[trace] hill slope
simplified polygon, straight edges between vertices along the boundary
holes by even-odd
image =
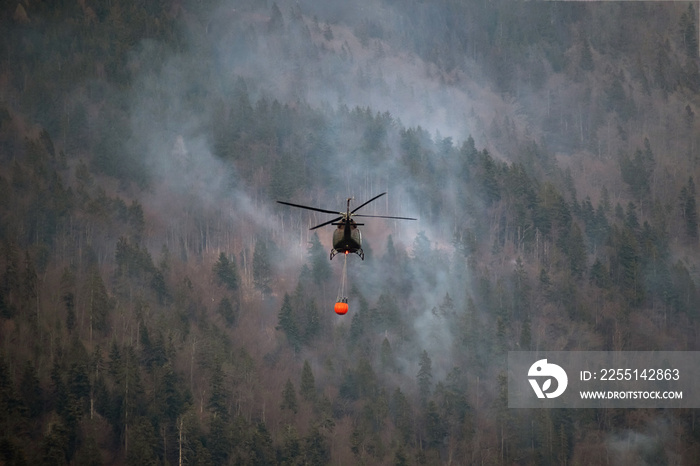
[[[479,2],[370,2],[350,8],[347,3],[165,2],[144,6],[126,3],[22,3],[1,8],[3,58],[0,64],[0,408],[0,457],[6,464],[184,464],[473,463],[692,464],[698,445],[693,410],[508,410],[504,363],[508,350],[695,350],[700,300],[697,283],[698,80],[696,12],[686,4],[599,4]],[[368,214],[418,216],[419,223],[376,220],[364,226],[366,261],[349,257],[350,312],[342,318],[330,312],[339,283],[341,256],[328,263],[331,230],[307,231],[329,218],[280,206],[275,199],[340,210],[350,194],[360,203],[384,190],[390,194],[362,210]]]

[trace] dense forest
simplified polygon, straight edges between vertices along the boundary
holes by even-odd
[[[624,465],[696,464],[700,451],[700,424],[693,409],[508,409],[506,353],[515,350],[700,350],[700,250],[696,183],[700,178],[700,69],[697,4],[678,2],[556,2],[376,0],[282,0],[34,1],[0,2],[0,464],[93,465],[607,464]],[[329,217],[276,204],[276,199],[342,211],[348,196],[358,205],[385,190],[389,194],[364,208],[363,214],[418,216],[417,223],[370,218],[363,227],[365,258],[348,257],[349,313],[341,317],[332,312],[344,258],[328,261],[332,229],[308,230]]]

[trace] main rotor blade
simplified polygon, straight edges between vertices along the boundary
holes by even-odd
[[[318,208],[301,205],[282,201],[277,201],[278,203],[286,205],[305,209],[324,213],[335,214],[342,214],[342,212],[336,211],[332,211]]]
[[[418,220],[415,218],[402,217],[392,216],[372,215],[369,215],[357,214],[352,216],[354,217],[367,217],[382,218],[393,219],[412,220]]]
[[[329,221],[323,223],[310,228],[310,230],[313,230],[332,223],[342,219],[345,217],[343,216],[341,216]]]
[[[385,192],[376,196],[357,207],[350,212],[353,213],[355,212],[366,205],[380,197],[386,194],[386,192]]]

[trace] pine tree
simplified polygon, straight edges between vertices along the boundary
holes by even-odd
[[[396,371],[396,366],[395,357],[389,341],[386,336],[382,342],[380,353],[381,368],[382,366],[383,371],[394,372]]]
[[[210,395],[207,407],[212,413],[214,417],[219,417],[225,421],[228,419],[228,401],[229,391],[225,382],[223,369],[221,363],[217,362],[214,367],[211,378],[210,385]]]
[[[226,286],[229,290],[234,291],[238,289],[239,284],[239,280],[236,268],[236,264],[235,261],[229,261],[225,254],[221,252],[218,260],[213,267],[213,271],[219,284]]]
[[[481,169],[484,171],[481,180],[480,193],[488,205],[497,202],[501,199],[501,194],[498,182],[498,166],[496,162],[485,148],[480,154]]]
[[[430,448],[435,448],[440,446],[446,434],[446,430],[443,419],[441,417],[436,403],[432,400],[430,400],[427,405],[426,412],[426,437],[427,443]]]
[[[101,275],[95,267],[90,274],[88,284],[87,296],[89,308],[90,330],[90,342],[92,339],[93,330],[95,330],[103,332],[107,330],[109,315],[114,308],[115,304],[114,300],[109,296]]]
[[[543,298],[547,299],[551,299],[553,291],[552,290],[552,284],[550,276],[546,268],[541,268],[539,276],[539,286],[540,292]]]
[[[278,324],[276,328],[278,330],[282,330],[285,334],[289,343],[297,353],[301,348],[301,338],[300,331],[295,318],[290,295],[285,293],[282,306],[278,315]]]
[[[331,268],[328,259],[328,254],[318,238],[318,234],[315,232],[311,239],[311,244],[309,248],[309,258],[311,265],[312,276],[314,283],[321,284],[327,281],[331,275]]]
[[[395,451],[394,460],[394,466],[407,466],[409,465],[408,460],[402,448],[400,447]]]
[[[618,267],[616,276],[618,283],[623,289],[623,291],[628,297],[630,304],[635,305],[640,305],[644,290],[641,286],[642,277],[638,242],[633,233],[627,228],[623,228],[616,236],[617,255],[616,258]]]
[[[688,11],[682,14],[680,20],[680,31],[686,53],[688,57],[695,58],[698,56],[698,41],[696,19],[696,13],[691,2],[688,7]]]
[[[134,419],[143,413],[144,400],[143,399],[144,391],[141,381],[141,377],[136,352],[134,348],[130,346],[126,347],[122,353],[117,344],[113,342],[108,365],[108,372],[113,381],[114,389],[112,393],[108,416],[115,432],[119,434],[125,448],[128,452],[128,445],[131,437],[129,430]]]
[[[321,324],[319,312],[315,300],[311,298],[304,307],[304,314],[303,318],[305,322],[303,340],[304,344],[309,344],[319,335],[321,328]]]
[[[67,445],[70,441],[64,426],[60,423],[56,423],[50,426],[49,432],[44,435],[40,448],[41,454],[42,464],[60,465],[60,466],[69,464],[67,451]]]
[[[622,179],[629,187],[632,194],[637,202],[643,201],[649,194],[651,186],[650,183],[651,177],[655,164],[654,158],[647,140],[645,140],[646,146],[644,152],[640,149],[636,150],[633,158],[630,158],[626,155],[623,156],[620,163],[621,175]]]
[[[233,441],[229,424],[226,419],[220,416],[213,416],[210,421],[209,432],[206,448],[201,452],[210,457],[212,463],[216,465],[227,464],[226,460],[229,456],[231,452],[231,448]],[[199,462],[199,448],[197,448],[197,465]],[[210,455],[207,455],[207,450]]]
[[[378,389],[376,375],[368,358],[364,357],[361,357],[354,372],[356,389],[359,398],[374,397]]]
[[[281,32],[284,27],[284,20],[281,12],[279,8],[276,3],[273,3],[271,12],[271,16],[268,25],[268,32]]]
[[[280,406],[282,410],[286,409],[291,411],[296,415],[298,408],[298,404],[296,396],[296,391],[294,386],[290,379],[287,379],[284,387],[282,393],[282,402]]]
[[[591,267],[590,272],[589,278],[591,282],[596,286],[600,288],[607,289],[610,284],[610,278],[607,269],[603,263],[598,259],[596,259]]]
[[[413,242],[413,258],[418,260],[423,261],[427,259],[431,256],[431,242],[427,237],[424,231],[420,231],[416,236]]]
[[[419,394],[420,399],[422,403],[426,403],[430,393],[432,382],[432,363],[426,350],[424,350],[421,355],[419,362],[419,371],[417,375]]]
[[[304,464],[311,466],[321,466],[329,464],[331,458],[330,453],[330,448],[326,439],[321,433],[316,425],[314,424],[305,438],[303,444],[303,454],[305,459]]]
[[[593,221],[590,227],[586,226],[586,231],[593,251],[596,251],[598,247],[602,246],[609,233],[609,225],[602,202],[597,207]]]
[[[145,222],[144,215],[142,207],[138,201],[134,200],[129,207],[127,213],[128,223],[132,229],[135,241],[138,244],[141,240],[141,238],[145,229]]]
[[[400,311],[395,299],[390,293],[382,293],[378,299],[376,310],[372,314],[372,322],[375,331],[382,332],[396,328],[400,322]]]
[[[251,464],[258,465],[265,465],[274,464],[275,460],[275,447],[274,449],[272,438],[264,422],[259,422],[253,431],[250,440],[250,444]]]
[[[184,452],[183,464],[190,464],[198,466],[214,466],[222,463],[223,459],[217,462],[214,462],[213,456],[210,448],[205,447],[199,439],[195,439],[192,443],[194,444],[194,448],[191,447]],[[222,457],[225,457],[226,452],[222,452]],[[210,439],[214,440],[212,435],[210,435]],[[217,446],[215,444],[211,447]]]
[[[20,389],[19,394],[30,418],[35,418],[42,412],[43,406],[43,392],[40,384],[35,366],[31,361],[27,361],[25,364],[20,383]]]
[[[284,428],[283,435],[282,445],[280,453],[279,463],[283,465],[287,465],[291,466],[301,464],[301,445],[298,433],[296,429],[293,425],[288,425]]]
[[[442,301],[439,306],[440,313],[444,316],[452,316],[454,313],[454,302],[447,291]]]
[[[633,202],[629,202],[627,206],[627,210],[626,211],[624,220],[625,226],[633,232],[638,232],[640,228],[639,219],[637,213],[637,206]]]
[[[571,227],[567,236],[565,251],[569,259],[569,264],[572,275],[579,278],[586,270],[586,248],[584,238],[580,228],[576,222],[572,222]]]
[[[158,441],[152,425],[148,419],[144,417],[140,417],[134,421],[130,436],[130,444],[127,453],[127,464],[131,466],[155,466],[159,464],[156,452],[158,445]]]
[[[175,423],[177,419],[186,409],[186,397],[183,393],[180,377],[169,362],[164,365],[164,372],[162,378],[162,382],[159,387],[156,397],[157,402],[164,417],[171,423]]]
[[[307,401],[314,401],[316,398],[316,394],[315,379],[308,360],[305,360],[304,363],[301,376],[301,380],[300,393],[303,399]]]
[[[75,327],[76,320],[75,307],[75,294],[71,291],[66,291],[62,297],[66,310],[66,328],[70,333]]]
[[[410,442],[413,431],[413,416],[411,406],[406,397],[398,386],[392,394],[390,405],[390,413],[393,422],[400,434],[400,439],[403,444],[407,444]]]

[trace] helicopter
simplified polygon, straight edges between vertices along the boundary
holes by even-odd
[[[330,261],[337,254],[342,253],[346,254],[351,253],[355,253],[364,261],[364,252],[362,249],[362,236],[358,227],[364,225],[364,223],[358,223],[351,217],[365,217],[382,218],[404,220],[417,220],[416,218],[376,215],[356,214],[357,211],[366,205],[374,201],[387,193],[383,192],[350,211],[350,202],[355,199],[353,197],[347,198],[347,207],[345,212],[341,212],[323,209],[282,201],[277,201],[278,203],[290,206],[329,214],[340,215],[340,216],[310,228],[311,231],[330,224],[337,227],[333,234],[332,240],[333,248],[330,252]]]

